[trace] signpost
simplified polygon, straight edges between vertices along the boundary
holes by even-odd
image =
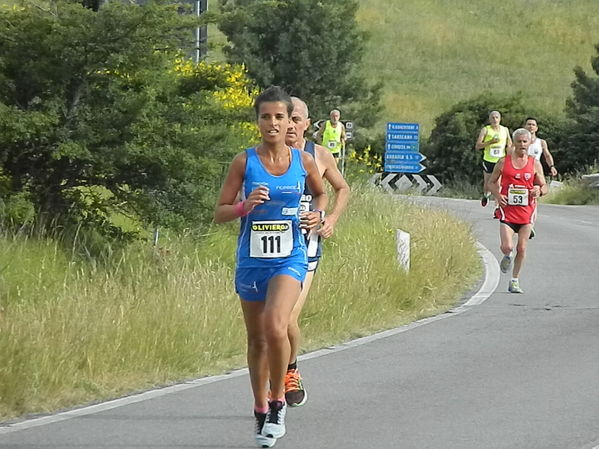
[[[352,121],[345,121],[344,124],[346,131],[346,141],[352,140],[353,139],[354,125]]]
[[[419,152],[419,123],[407,123],[387,122],[386,133],[384,167],[384,171],[391,173],[419,173],[426,167],[419,163],[427,158]]]
[[[195,32],[195,42],[194,61],[197,65],[202,58],[206,56],[207,50],[207,39],[208,41],[207,25],[197,26]],[[208,10],[208,0],[195,0],[195,15],[198,17],[204,12]]]

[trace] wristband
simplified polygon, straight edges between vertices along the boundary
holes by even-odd
[[[237,217],[241,217],[246,216],[250,213],[247,211],[245,211],[244,207],[245,201],[241,201],[234,205],[234,211]]]

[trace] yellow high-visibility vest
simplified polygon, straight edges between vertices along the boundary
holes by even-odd
[[[325,124],[325,128],[322,137],[322,145],[327,148],[328,148],[331,153],[336,154],[340,152],[342,147],[341,140],[343,125],[340,121],[334,128],[328,119]]]
[[[507,127],[501,126],[499,132],[495,131],[489,124],[485,126],[487,132],[483,140],[483,143],[493,140],[497,136],[499,137],[500,141],[484,148],[483,159],[488,162],[495,163],[500,159],[506,155],[506,149],[508,136],[509,132]]]

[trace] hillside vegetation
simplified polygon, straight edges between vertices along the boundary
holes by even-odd
[[[509,95],[521,92],[533,108],[554,116],[562,113],[565,101],[571,92],[570,84],[574,79],[573,69],[578,64],[587,72],[591,71],[590,58],[595,55],[594,45],[599,44],[599,2],[595,0],[514,0],[473,2],[466,0],[362,0],[357,19],[371,35],[364,61],[371,79],[381,79],[385,82],[384,109],[378,128],[382,131],[385,121],[421,122],[424,135],[429,135],[435,117],[456,103],[489,91]]]

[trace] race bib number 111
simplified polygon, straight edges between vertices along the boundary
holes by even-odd
[[[250,244],[250,257],[261,258],[271,258],[288,257],[291,253],[293,249],[293,232],[291,220],[277,220],[273,221],[253,221],[251,225]]]

